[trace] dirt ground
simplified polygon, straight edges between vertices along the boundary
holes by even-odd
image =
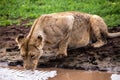
[[[40,60],[40,64],[39,62],[38,67],[45,68],[50,67],[61,68],[74,69],[87,70],[91,70],[108,71],[116,72],[120,73],[120,37],[116,38],[108,39],[108,43],[104,46],[100,48],[96,48],[96,49],[89,46],[88,46],[81,48],[70,50],[68,50],[68,56],[61,59],[53,57],[42,57]],[[0,27],[0,60],[1,62],[5,61],[5,62],[7,61],[9,65],[15,66],[18,65],[22,65],[23,62],[22,61],[21,57],[19,55],[19,50],[15,41],[15,37],[19,34],[23,34],[27,35],[30,29],[30,27],[24,27],[24,25],[19,26],[13,25],[12,26],[2,27]],[[109,29],[109,32],[116,32],[120,31],[120,27],[116,27],[116,28]]]

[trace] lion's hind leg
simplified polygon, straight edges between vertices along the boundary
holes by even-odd
[[[96,42],[91,45],[96,48],[103,46],[106,42],[106,41],[107,40],[103,39],[100,27],[102,26],[101,23],[102,25],[101,18],[99,16],[95,15],[94,15],[90,18],[91,28],[91,29],[93,33],[95,38],[96,38]]]

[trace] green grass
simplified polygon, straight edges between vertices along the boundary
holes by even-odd
[[[31,25],[34,19],[38,17],[42,14],[53,13],[57,12],[70,11],[77,11],[84,12],[92,14],[96,14],[100,16],[104,19],[108,26],[116,26],[120,25],[120,0],[0,0],[0,26],[5,26],[15,24],[19,25],[22,20],[31,19],[31,21],[25,25]]]

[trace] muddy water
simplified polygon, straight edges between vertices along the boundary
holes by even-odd
[[[110,75],[111,77],[111,73],[108,73],[96,71],[87,71],[73,70],[60,69],[56,69],[58,73],[59,74],[55,77],[49,80],[111,80]]]
[[[57,72],[57,76],[53,78],[48,79],[51,80],[111,80],[111,78],[110,78],[112,73],[103,72],[97,71],[89,71],[75,70],[64,69],[56,68],[39,68],[36,70],[46,70],[44,71],[56,70]],[[8,67],[14,69],[19,69],[23,70],[23,67],[17,66],[18,67],[9,66],[11,67],[7,66],[7,63],[0,63],[0,66],[4,67]]]

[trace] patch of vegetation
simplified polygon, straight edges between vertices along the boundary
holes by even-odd
[[[20,24],[21,20],[25,20],[29,18],[29,19],[33,19],[33,20],[38,17],[42,14],[53,13],[57,12],[70,11],[77,11],[84,12],[92,14],[95,14],[100,16],[104,19],[108,26],[116,26],[120,25],[120,1],[118,0],[0,0],[0,26],[5,26],[15,24]],[[31,23],[29,23],[25,25],[30,25],[33,23],[29,22]]]

